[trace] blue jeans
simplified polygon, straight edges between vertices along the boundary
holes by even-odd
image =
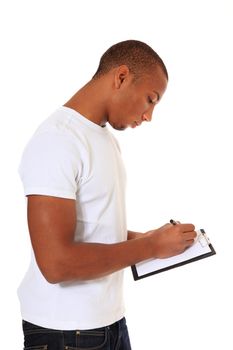
[[[85,330],[57,330],[45,328],[32,324],[26,321],[23,321],[24,342],[24,349],[27,350],[131,350],[131,347],[128,332],[125,317],[119,321],[109,326],[95,329]]]

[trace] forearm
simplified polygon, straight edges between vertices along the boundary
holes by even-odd
[[[56,257],[45,274],[48,281],[52,283],[57,283],[74,280],[87,280],[99,278],[110,274],[141,261],[151,257],[150,244],[147,237],[139,239],[131,239],[131,240],[115,244],[82,243],[73,243],[62,250],[61,254]]]

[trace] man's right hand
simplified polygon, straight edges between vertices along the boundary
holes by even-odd
[[[169,224],[165,224],[165,225],[157,229],[146,232],[145,234],[150,239],[151,243],[152,255],[156,258],[167,258],[181,253],[193,244],[196,236],[195,227],[193,224],[182,224],[178,223],[175,225]]]

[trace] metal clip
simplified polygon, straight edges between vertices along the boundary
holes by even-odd
[[[204,229],[201,229],[197,232],[199,233],[197,239],[199,243],[200,243],[202,247],[206,247],[205,246],[210,244],[210,241],[205,232]]]

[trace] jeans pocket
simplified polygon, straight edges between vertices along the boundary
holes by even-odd
[[[50,345],[54,343],[56,344],[57,342],[57,334],[59,338],[60,332],[61,331],[51,330],[53,329],[48,329],[32,324],[26,321],[23,321],[24,343],[24,350],[44,350],[55,349],[57,348]]]
[[[99,330],[89,330],[77,331],[76,334],[76,346],[68,346],[70,345],[65,346],[65,350],[99,350],[104,349],[105,345],[107,344],[108,338],[108,334],[107,329]]]

